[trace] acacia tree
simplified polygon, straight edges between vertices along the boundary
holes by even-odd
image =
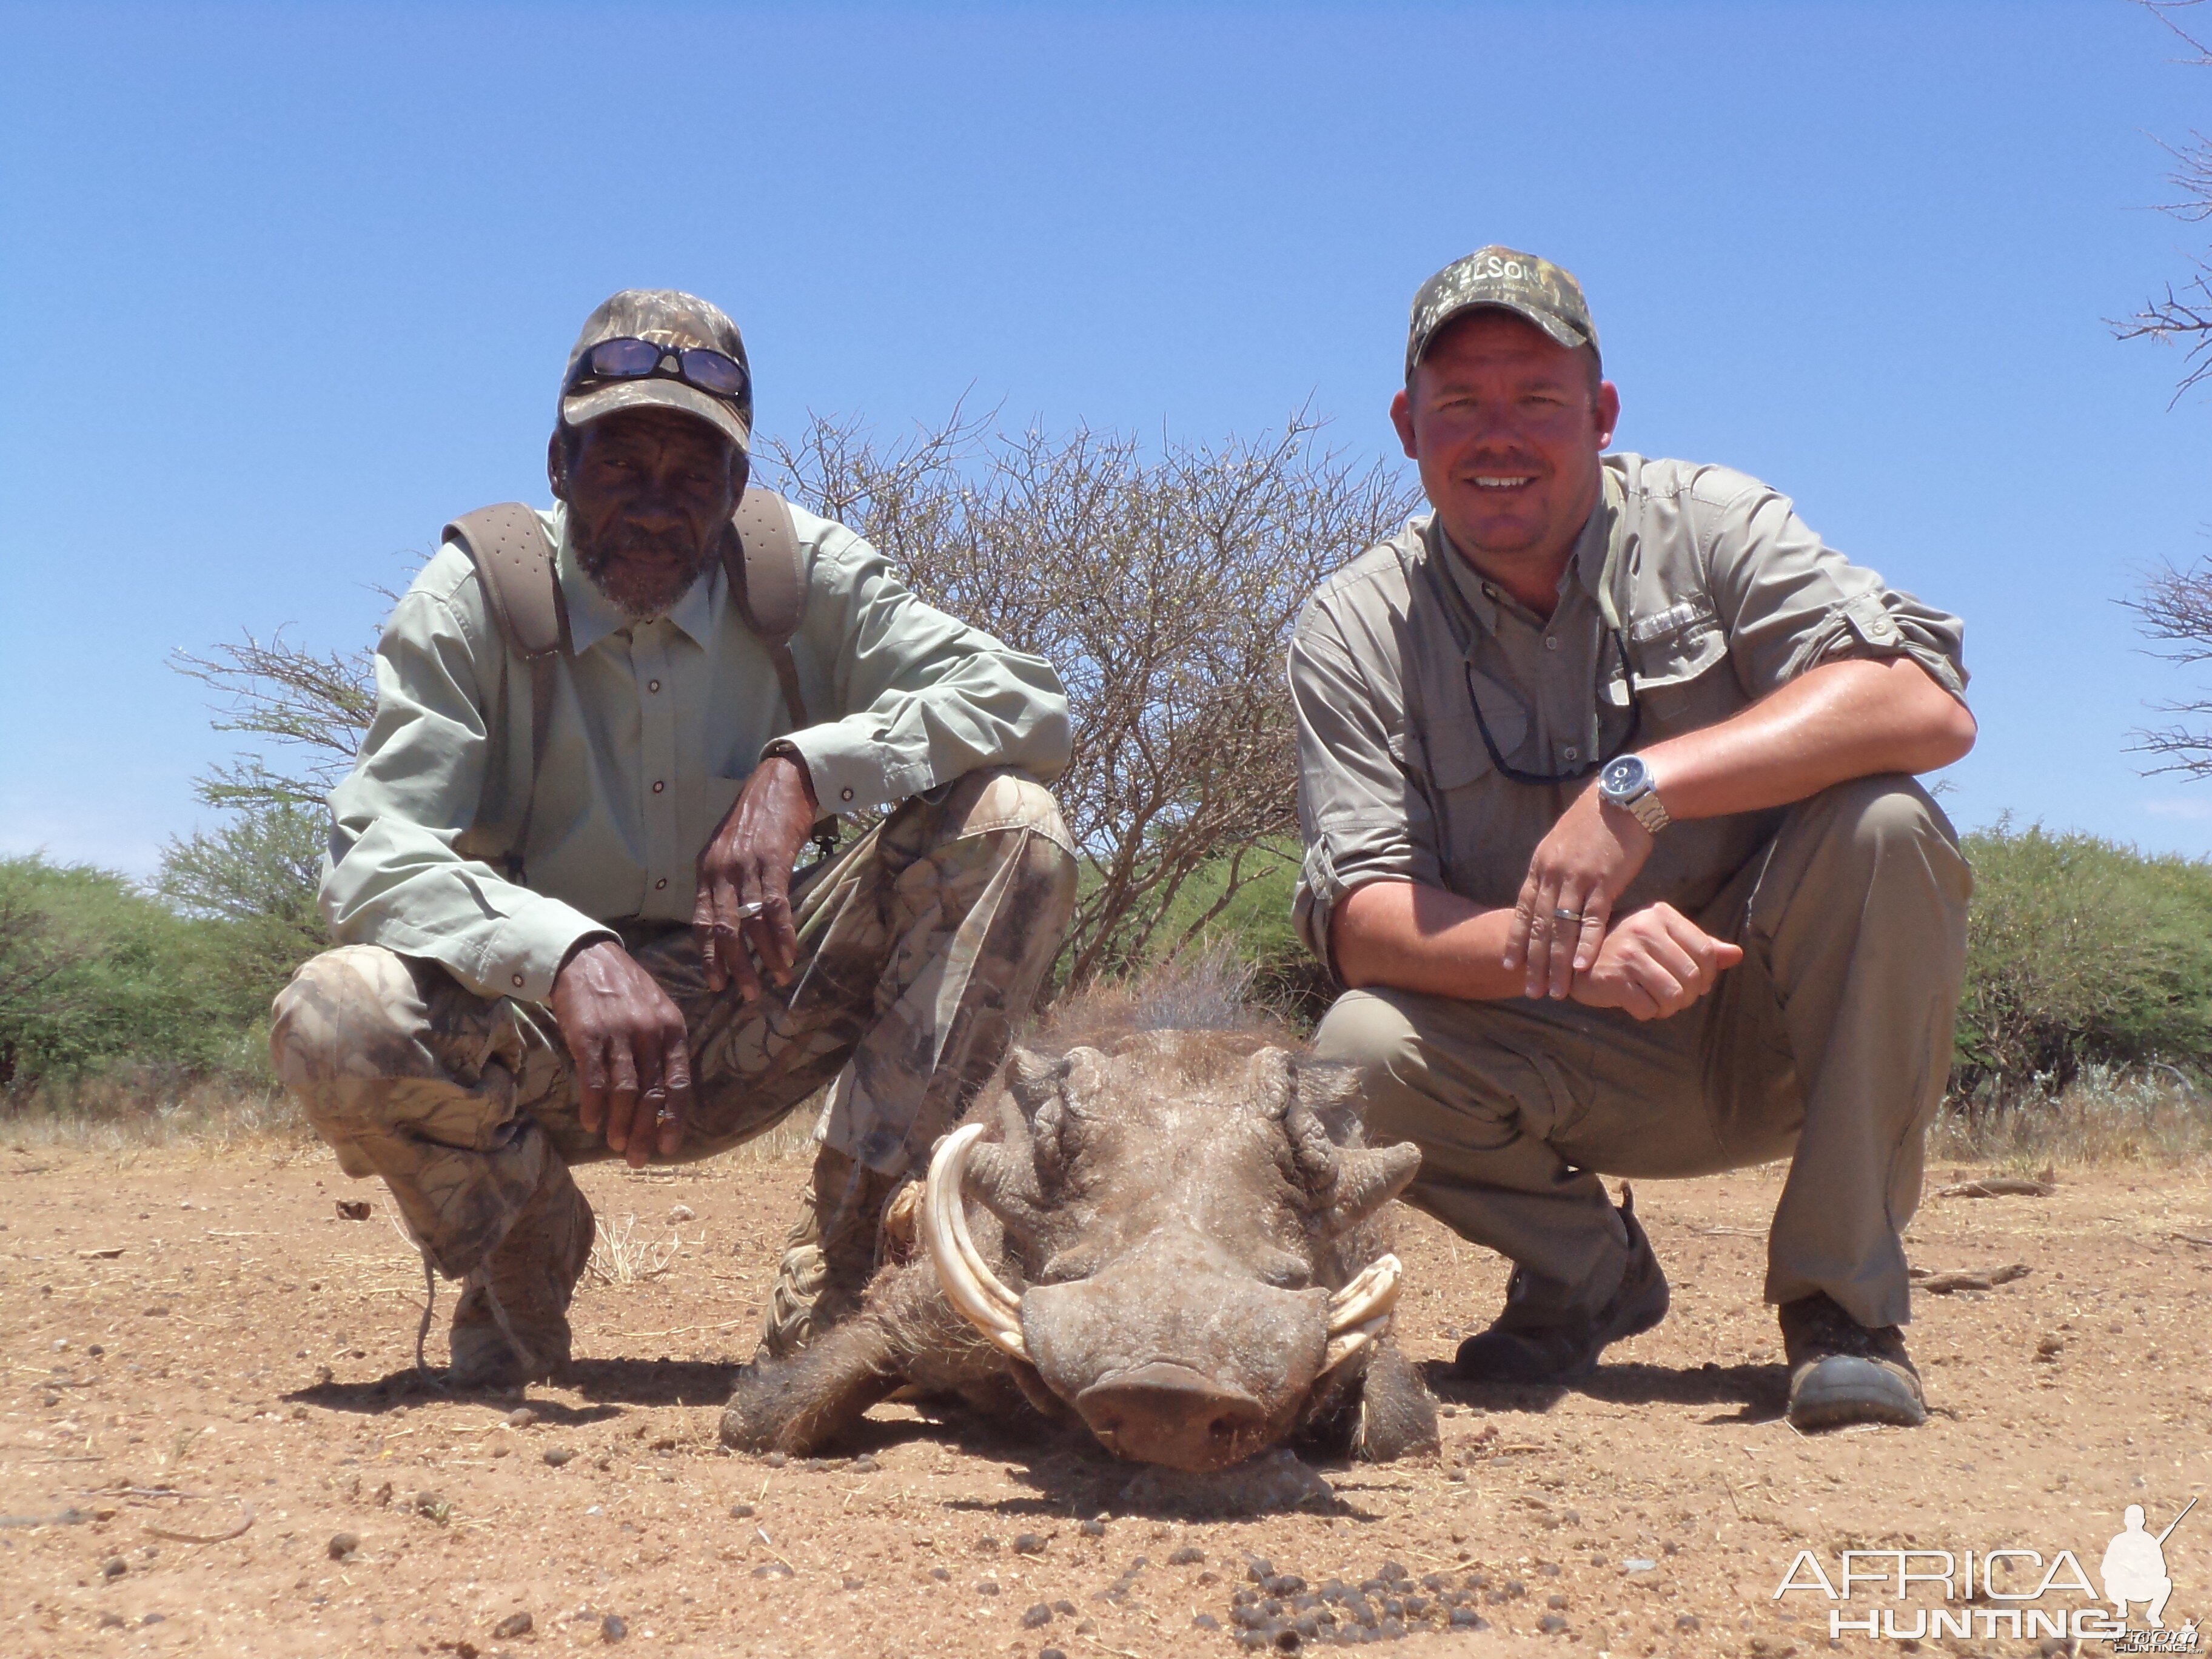
[[[1054,787],[1086,870],[1061,968],[1066,983],[1079,985],[1188,948],[1253,879],[1295,854],[1295,738],[1284,657],[1297,611],[1328,570],[1395,528],[1414,502],[1395,473],[1322,447],[1317,421],[1302,413],[1262,439],[1147,449],[1130,436],[1079,428],[1066,436],[998,432],[956,415],[942,426],[882,448],[855,423],[815,418],[796,442],[771,449],[766,469],[794,500],[849,524],[903,567],[921,598],[1056,666],[1067,685],[1075,739],[1071,767]],[[1178,895],[1203,870],[1212,901],[1164,936]]]
[[[200,801],[227,814],[219,827],[169,841],[155,884],[159,893],[183,913],[235,923],[228,960],[233,976],[259,988],[272,988],[325,941],[316,899],[329,824],[323,799],[350,768],[374,710],[373,655],[368,650],[317,655],[280,635],[264,642],[249,635],[204,658],[179,653],[174,666],[222,694],[214,728],[253,739],[252,750],[202,775],[194,786]]]
[[[2138,596],[2127,602],[2160,655],[2182,665],[2212,661],[2212,560],[2201,559],[2186,568],[2167,562],[2153,571]],[[2174,400],[2212,374],[2212,260],[2198,256],[2194,275],[2113,326],[2122,339],[2150,339],[2181,349],[2185,356]],[[2155,757],[2147,770],[2212,776],[2212,694],[2159,704],[2159,712],[2173,717],[2170,724],[2137,732],[2135,750]],[[2212,220],[2212,140],[2199,131],[2185,146],[2168,146],[2176,165],[2169,179],[2179,194],[2164,210],[2191,224]],[[2203,0],[2141,0],[2189,50],[2188,64],[2212,69],[2212,52],[2179,17]]]

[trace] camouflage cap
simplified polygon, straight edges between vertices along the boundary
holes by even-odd
[[[1498,307],[1525,318],[1565,347],[1598,349],[1598,337],[1579,283],[1570,272],[1535,256],[1492,244],[1440,270],[1422,285],[1413,302],[1406,360],[1407,380],[1435,336],[1449,322],[1471,309]]]
[[[614,295],[592,312],[570,352],[563,377],[559,419],[574,428],[624,410],[648,407],[667,408],[690,414],[716,427],[745,454],[750,452],[752,399],[749,366],[740,331],[727,314],[710,302],[677,290],[629,289]],[[725,354],[746,371],[743,390],[734,397],[723,397],[666,375],[604,382],[570,395],[567,389],[586,350],[605,340],[635,337],[678,350],[701,346]]]

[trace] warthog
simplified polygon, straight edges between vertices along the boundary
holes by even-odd
[[[1225,1048],[1218,1034],[1169,1033],[1126,1039],[1109,1054],[1079,1047],[1058,1060],[1015,1050],[997,1091],[937,1146],[918,1205],[893,1205],[919,1239],[911,1260],[882,1268],[859,1312],[786,1361],[762,1360],[743,1372],[721,1424],[724,1442],[741,1449],[807,1452],[830,1440],[893,1391],[963,1399],[988,1413],[1078,1422],[1115,1455],[1190,1471],[1219,1470],[1285,1441],[1381,1461],[1437,1444],[1436,1403],[1388,1335],[1402,1272],[1374,1218],[1417,1171],[1415,1146],[1364,1147],[1347,1078],[1304,1065],[1281,1048]]]

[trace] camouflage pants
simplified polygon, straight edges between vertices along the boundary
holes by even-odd
[[[713,1156],[768,1130],[834,1079],[822,1132],[827,1144],[884,1175],[898,1175],[957,1120],[1001,1058],[1013,1019],[1027,1007],[1066,931],[1075,893],[1075,860],[1057,808],[1047,790],[1012,773],[987,770],[908,801],[848,849],[795,878],[793,897],[801,954],[792,983],[749,1006],[733,991],[709,992],[689,927],[618,927],[625,945],[684,1012],[692,1054],[694,1098],[678,1162]],[[556,1160],[568,1164],[615,1156],[581,1127],[573,1061],[546,1006],[473,994],[435,963],[369,945],[326,951],[301,967],[275,1001],[271,1052],[280,1076],[350,1176],[383,1176],[411,1231],[446,1275],[461,1277],[491,1255]]]

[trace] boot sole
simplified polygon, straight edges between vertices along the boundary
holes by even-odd
[[[1791,1389],[1787,1414],[1790,1422],[1799,1430],[1812,1431],[1871,1423],[1907,1427],[1922,1425],[1928,1415],[1923,1403],[1903,1376],[1868,1358],[1850,1355],[1832,1355],[1814,1364]]]

